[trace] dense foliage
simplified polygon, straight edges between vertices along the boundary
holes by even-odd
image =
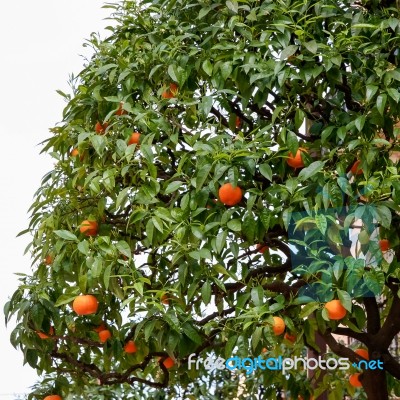
[[[327,391],[329,399],[356,398],[387,399],[390,392],[400,393],[400,366],[389,346],[400,330],[399,214],[400,188],[397,162],[400,71],[400,19],[395,3],[302,0],[218,1],[178,0],[144,0],[107,6],[114,12],[110,36],[102,41],[94,34],[89,41],[96,52],[73,83],[73,95],[61,93],[68,101],[61,123],[52,129],[43,149],[55,158],[55,168],[44,177],[31,208],[30,233],[34,236],[29,248],[33,261],[32,276],[21,276],[21,284],[4,308],[7,320],[16,313],[18,323],[11,335],[11,343],[24,352],[26,362],[46,376],[30,397],[38,400],[54,392],[66,398],[122,399],[235,398],[273,398],[284,392],[305,398]],[[188,369],[188,356],[193,353],[198,357],[270,357],[304,355],[307,348],[320,352],[316,341],[323,340],[335,355],[357,362],[363,359],[353,351],[362,342],[372,359],[384,361],[384,371],[359,370],[364,388],[355,389],[347,380],[356,369],[315,372],[319,380],[307,379],[305,370],[262,371],[241,375],[225,370]],[[100,304],[96,313],[78,316],[71,306],[77,295],[93,294]],[[243,197],[232,205],[220,201],[219,188],[228,182],[241,189]],[[323,304],[338,298],[348,313],[343,319],[333,320]],[[361,342],[350,348],[339,344],[332,333],[348,336]],[[288,336],[274,332],[274,318],[283,318]],[[102,325],[112,336],[102,343],[95,329]],[[286,161],[299,150],[300,163],[295,169]],[[133,339],[138,351],[127,354],[123,345]],[[382,252],[379,239],[389,239],[389,250]],[[162,364],[169,356],[175,361],[171,369]],[[358,225],[359,238],[349,240]],[[359,159],[361,173],[351,167]],[[88,220],[98,224],[82,227],[81,223]]]

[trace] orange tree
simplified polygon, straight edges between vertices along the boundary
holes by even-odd
[[[68,101],[61,120],[42,148],[56,159],[55,169],[45,176],[32,204],[30,226],[33,268],[4,307],[7,321],[15,314],[18,320],[10,342],[24,352],[25,361],[45,376],[29,397],[36,399],[55,394],[70,398],[256,398],[274,398],[285,392],[292,397],[341,399],[346,393],[354,398],[383,399],[399,391],[400,366],[390,346],[400,329],[398,210],[400,198],[397,163],[399,92],[399,13],[394,3],[373,1],[252,1],[145,0],[109,6],[114,21],[109,38],[90,37],[95,54],[72,84],[72,95],[61,93]],[[367,349],[369,359],[383,364],[383,369],[359,368],[316,370],[313,379],[302,366],[293,370],[256,371],[246,374],[243,366],[232,372],[212,362],[235,355],[244,358],[304,355],[305,348],[321,353],[327,343],[330,357],[348,358],[351,364],[362,360],[358,347]],[[356,339],[355,345],[344,346],[334,334]]]

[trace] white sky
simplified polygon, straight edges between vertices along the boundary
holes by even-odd
[[[0,177],[1,194],[0,199],[0,244],[2,251],[0,290],[0,375],[1,379],[0,392],[0,400],[16,399],[13,393],[27,393],[30,387],[37,379],[36,372],[27,366],[22,366],[23,358],[21,352],[14,349],[8,340],[13,324],[6,330],[4,325],[3,306],[17,287],[15,272],[30,273],[30,256],[23,256],[24,250],[29,241],[28,235],[17,239],[16,234],[28,226],[28,216],[27,211],[33,200],[33,194],[39,187],[41,179],[45,173],[52,169],[53,163],[48,155],[39,155],[41,147],[37,144],[50,136],[48,129],[60,121],[65,103],[55,90],[70,91],[67,82],[71,73],[77,74],[82,68],[84,61],[80,54],[90,55],[90,50],[81,46],[92,32],[100,32],[103,38],[106,34],[104,29],[110,22],[103,19],[110,15],[111,10],[101,8],[105,1],[100,0],[17,0],[19,1],[0,1],[0,35],[1,41],[0,72],[0,136],[1,140]]]

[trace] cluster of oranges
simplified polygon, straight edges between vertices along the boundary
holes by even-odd
[[[99,305],[97,298],[93,295],[88,294],[86,295],[80,295],[75,298],[72,304],[72,308],[77,315],[84,316],[96,313]],[[111,332],[103,322],[102,324],[94,328],[94,331],[98,333],[99,339],[100,342],[104,343],[113,336]],[[138,349],[136,343],[132,340],[128,340],[124,345],[124,349],[125,353],[130,354],[136,353]],[[172,368],[175,364],[174,358],[169,357],[163,358],[159,357],[159,361],[168,369]],[[36,332],[41,339],[47,339],[54,334],[54,327],[50,327],[50,330],[48,334],[41,332]],[[61,396],[53,394],[45,397],[43,400],[62,400]]]
[[[162,99],[167,99],[176,98],[179,88],[177,84],[173,82],[169,84],[169,88],[164,90],[161,95]],[[103,122],[97,121],[94,128],[96,133],[100,135],[105,135],[106,131],[109,126],[109,122]],[[138,145],[140,140],[140,133],[134,130],[128,140],[128,145],[134,144]],[[124,102],[120,102],[118,109],[115,111],[115,115],[120,116],[127,114],[127,112],[124,108]],[[73,148],[70,153],[71,157],[76,157],[80,155],[78,148]],[[81,161],[83,158],[83,154],[80,157]]]

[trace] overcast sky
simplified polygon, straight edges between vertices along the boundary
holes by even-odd
[[[26,366],[22,366],[23,358],[21,352],[14,349],[9,342],[9,335],[14,325],[4,328],[3,306],[17,286],[16,272],[30,273],[30,259],[22,254],[29,241],[29,237],[16,238],[16,234],[28,226],[28,209],[32,203],[34,192],[39,188],[41,179],[45,173],[52,169],[53,163],[48,155],[38,155],[42,147],[38,144],[50,135],[48,129],[60,121],[65,102],[56,92],[57,88],[69,92],[68,79],[71,73],[77,74],[82,68],[84,61],[80,54],[90,56],[90,50],[81,46],[92,32],[100,32],[103,38],[107,33],[103,30],[109,23],[106,19],[112,10],[100,8],[105,2],[98,0],[19,0],[17,1],[0,1],[0,34],[1,45],[0,68],[0,136],[1,140],[0,177],[1,192],[0,201],[0,241],[2,258],[0,288],[1,319],[0,326],[0,353],[1,357],[0,370],[1,383],[0,388],[0,400],[15,399],[14,393],[27,393],[30,387],[37,379],[36,372]]]

